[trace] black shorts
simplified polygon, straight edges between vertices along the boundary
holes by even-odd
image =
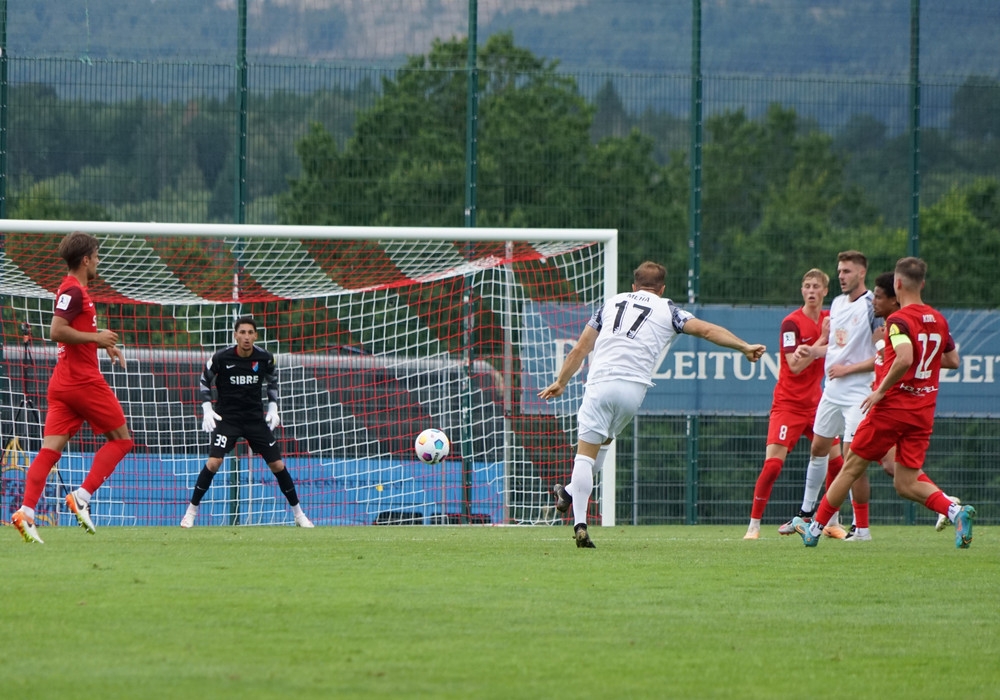
[[[276,438],[262,417],[260,420],[252,420],[237,424],[228,422],[223,419],[217,422],[216,430],[210,435],[210,443],[209,456],[213,458],[221,458],[233,450],[240,437],[245,439],[253,452],[259,454],[267,464],[280,460],[282,456]]]

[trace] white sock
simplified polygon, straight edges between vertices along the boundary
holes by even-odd
[[[822,534],[822,527],[818,524],[816,520],[812,520],[808,525],[808,530],[812,536],[817,537]]]
[[[855,531],[855,537],[860,536],[868,535],[869,533],[869,528],[857,528]]]
[[[748,529],[760,529],[761,520],[759,519],[751,518],[749,524]]]
[[[197,515],[198,511],[198,506],[193,504],[189,503],[187,507],[187,513],[193,515]]]
[[[959,512],[961,512],[962,506],[954,503],[948,507],[948,519],[955,523],[955,521]]]
[[[86,507],[89,506],[92,494],[81,487],[76,489],[73,493],[79,503]]]
[[[35,512],[34,508],[30,508],[26,506],[22,505],[19,509],[22,513],[24,513],[28,518],[34,520]]]
[[[827,526],[839,526],[839,512],[835,512],[827,524]]]
[[[574,517],[574,524],[586,524],[589,501],[594,485],[594,478],[595,460],[591,458],[577,454],[574,460],[574,465],[570,484],[565,487],[572,497],[572,505]]]
[[[296,504],[296,505],[291,507],[294,516],[297,517],[304,515],[303,511],[300,504]]]
[[[803,512],[814,512],[819,498],[819,494],[824,484],[826,478],[829,456],[828,455],[820,457],[811,457],[807,467],[806,478],[802,508]]]

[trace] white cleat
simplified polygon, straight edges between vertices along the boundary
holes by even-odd
[[[26,543],[32,543],[45,544],[38,533],[34,520],[22,511],[20,510],[14,512],[11,518],[11,523],[18,531]]]
[[[314,524],[309,520],[307,516],[303,513],[295,516],[295,526],[303,528],[315,528]]]
[[[89,506],[81,503],[72,492],[67,495],[65,500],[68,508],[75,516],[80,526],[89,534],[95,534],[96,530],[89,513]]]
[[[189,509],[182,518],[180,523],[180,527],[184,529],[189,529],[194,527],[195,523],[196,511],[193,512]]]

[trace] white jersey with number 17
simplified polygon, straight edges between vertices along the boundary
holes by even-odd
[[[617,294],[595,311],[588,324],[599,333],[593,350],[587,380],[589,384],[619,379],[634,381],[652,385],[652,375],[659,358],[672,344],[687,322],[694,318],[692,314],[677,307],[671,300],[646,291],[637,291]]]

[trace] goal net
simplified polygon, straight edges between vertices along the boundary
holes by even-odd
[[[575,417],[583,386],[578,377],[558,401],[540,402],[536,392],[550,382],[593,308],[615,290],[617,233],[605,230],[319,227],[29,221],[0,221],[0,285],[3,343],[0,358],[0,428],[3,446],[1,496],[4,519],[20,504],[26,467],[40,446],[47,383],[55,361],[55,345],[48,337],[55,291],[67,270],[56,249],[65,233],[84,229],[101,240],[99,276],[87,289],[97,305],[99,325],[119,333],[127,367],[113,367],[100,351],[102,371],[122,403],[136,447],[96,496],[91,510],[97,525],[177,525],[207,455],[208,437],[201,429],[198,381],[205,362],[217,349],[233,344],[233,320],[248,313],[258,322],[258,344],[276,355],[282,425],[276,433],[306,513],[317,524],[557,523],[550,486],[569,477],[576,440]],[[241,442],[226,460],[201,506],[198,524],[291,524],[292,514],[265,464]],[[65,490],[80,484],[102,439],[85,427],[72,440],[49,480],[37,513],[44,524],[71,523],[61,504]],[[452,440],[451,455],[438,465],[424,465],[414,455],[413,439],[427,427],[441,428]],[[609,474],[591,516],[613,522],[613,474]]]

